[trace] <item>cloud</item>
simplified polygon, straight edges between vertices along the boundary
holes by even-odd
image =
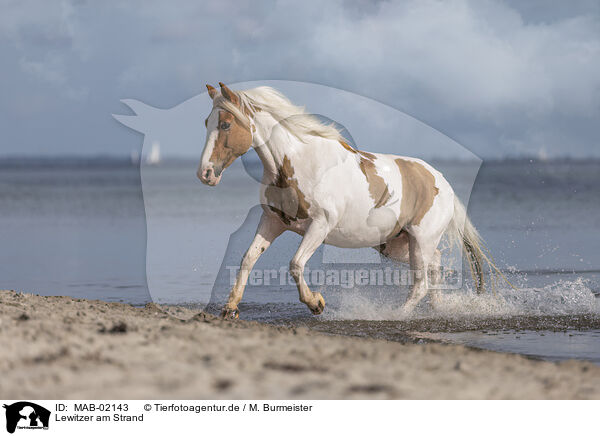
[[[320,64],[331,62],[342,78],[349,68],[355,73],[352,80],[361,79],[384,89],[393,96],[402,91],[410,108],[420,109],[421,105],[436,103],[448,112],[455,111],[476,112],[481,116],[495,116],[507,109],[520,109],[533,116],[559,110],[587,112],[594,109],[596,99],[588,91],[600,89],[600,41],[597,28],[599,21],[588,17],[579,17],[549,25],[526,25],[516,11],[494,2],[465,3],[461,1],[441,2],[420,1],[402,4],[385,2],[376,13],[361,20],[342,19],[338,26],[322,26],[316,30],[314,41],[328,41],[314,46]],[[361,59],[353,65],[346,65],[347,59]],[[418,98],[409,95],[419,89]]]
[[[63,91],[65,96],[70,99],[81,100],[87,95],[88,91],[85,87],[72,86],[72,78],[69,74],[69,65],[73,57],[81,57],[84,53],[82,46],[77,37],[76,30],[77,24],[73,16],[73,5],[68,2],[63,2],[57,5],[46,3],[41,4],[27,1],[23,3],[12,2],[3,10],[3,14],[0,20],[0,40],[15,47],[20,57],[17,63],[23,73]]]
[[[38,81],[43,93],[55,92],[61,100],[80,95],[81,110],[91,119],[104,117],[117,107],[120,98],[134,97],[160,107],[170,107],[201,92],[205,82],[235,82],[265,79],[281,79],[307,81],[345,89],[389,104],[421,119],[484,156],[534,154],[543,148],[549,155],[600,156],[597,120],[600,113],[600,10],[593,2],[579,2],[575,8],[546,2],[531,8],[518,1],[478,0],[368,2],[364,1],[296,2],[285,0],[255,3],[220,0],[201,2],[186,0],[171,6],[159,1],[101,2],[62,2],[59,7],[49,3],[10,2],[0,19],[0,56],[13,57],[30,80]],[[118,142],[119,131],[109,129],[99,144]],[[25,94],[30,92],[22,77],[7,78]]]

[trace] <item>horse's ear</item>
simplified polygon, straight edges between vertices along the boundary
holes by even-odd
[[[213,100],[217,93],[217,91],[215,88],[208,84],[206,84],[206,87],[208,91],[208,93],[211,99]]]
[[[239,99],[237,95],[232,91],[224,84],[222,82],[218,82],[221,88],[221,92],[224,97],[232,103],[236,105],[239,105]]]

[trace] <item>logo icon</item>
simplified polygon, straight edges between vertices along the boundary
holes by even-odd
[[[17,428],[22,429],[48,429],[51,412],[43,407],[31,402],[22,401],[7,405],[2,405],[6,410],[6,428],[9,433],[14,433]]]

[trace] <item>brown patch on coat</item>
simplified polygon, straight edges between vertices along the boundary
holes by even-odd
[[[358,153],[358,151],[352,147],[347,143],[343,141],[339,140],[340,143],[344,148],[352,153]]]
[[[389,236],[391,238],[396,237],[406,225],[418,225],[421,221],[425,214],[429,211],[433,204],[435,196],[439,193],[439,189],[435,185],[435,178],[431,172],[418,162],[401,159],[396,159],[395,161],[399,169],[402,179],[402,194],[400,215],[398,219],[395,227]]]
[[[359,154],[363,157],[372,161],[374,161],[376,158],[377,157],[373,154],[365,151],[358,151]]]
[[[306,200],[305,196],[299,188],[297,179],[294,177],[295,171],[289,158],[284,155],[282,164],[279,168],[275,180],[265,189],[265,195],[270,209],[277,214],[284,223],[288,225],[293,221],[300,219],[305,219],[309,217],[308,212],[310,205]]]
[[[371,196],[375,203],[375,208],[379,208],[387,203],[391,196],[388,187],[383,178],[377,174],[374,162],[377,156],[367,152],[356,150],[344,141],[339,141],[344,148],[352,153],[361,155],[360,156],[359,166],[365,177],[369,186],[369,191]]]
[[[214,165],[217,176],[226,168],[238,157],[247,152],[252,143],[252,136],[250,129],[241,124],[231,113],[224,110],[219,111],[218,127],[219,131],[212,153],[209,160]],[[229,123],[231,127],[227,130],[220,129],[223,122]]]
[[[359,151],[360,157],[359,166],[365,177],[369,186],[369,192],[371,197],[375,203],[375,208],[380,208],[388,202],[391,196],[387,185],[384,179],[377,174],[375,163],[374,164],[375,155],[365,152]]]

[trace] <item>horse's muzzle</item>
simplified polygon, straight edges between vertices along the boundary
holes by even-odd
[[[210,167],[204,169],[200,168],[197,172],[197,176],[205,185],[213,186],[217,185],[220,181],[221,177],[221,173],[216,173],[214,168]]]

